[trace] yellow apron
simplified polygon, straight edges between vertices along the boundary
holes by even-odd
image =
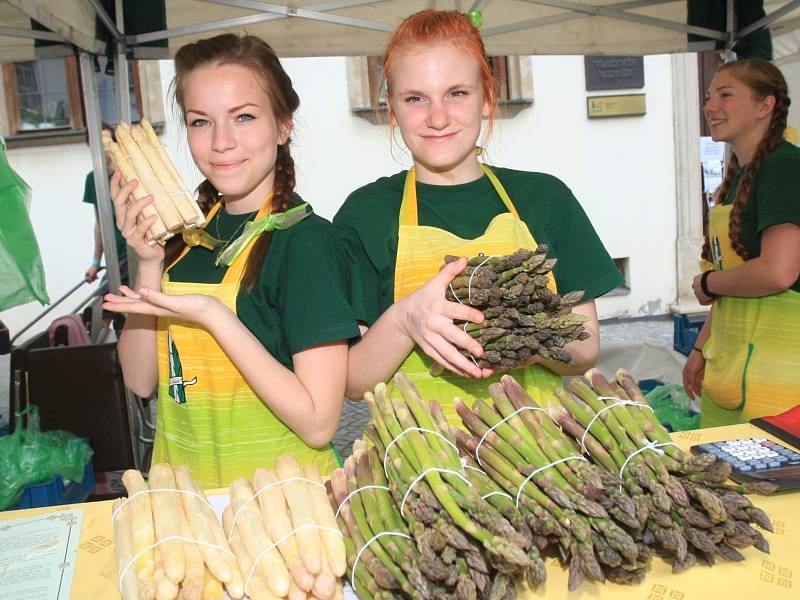
[[[701,421],[704,428],[743,422],[755,417],[779,413],[800,402],[800,338],[797,334],[800,330],[800,293],[790,290],[768,296],[756,298],[724,296],[714,301],[710,337],[702,349],[706,363],[703,385]],[[732,248],[729,236],[729,221],[732,205],[716,205],[710,211],[709,232],[714,270],[729,270],[741,265],[744,261]]]
[[[264,404],[250,387],[213,337],[197,324],[159,317],[157,327],[157,348],[159,375],[156,433],[153,454],[153,463],[167,462],[173,465],[187,465],[199,486],[204,489],[226,486],[233,480],[240,477],[250,478],[257,467],[274,466],[277,456],[292,453],[302,464],[315,463],[324,475],[339,466],[333,446],[320,450],[309,447]],[[216,297],[235,314],[237,295],[247,259],[254,244],[253,239],[228,269],[220,284],[171,282],[166,272],[162,282],[164,294],[204,294]],[[256,218],[264,216],[268,210],[267,202]],[[208,216],[209,221],[219,209],[219,203]],[[186,256],[187,248],[177,260]]]
[[[399,216],[398,246],[393,297],[396,301],[421,287],[439,271],[446,255],[475,256],[482,254],[489,256],[509,254],[522,247],[534,249],[538,246],[527,226],[521,219],[502,185],[489,168],[481,165],[509,212],[494,216],[484,234],[472,240],[462,239],[447,231],[434,227],[418,225],[415,171],[413,167],[408,171]],[[466,379],[448,371],[437,376],[431,375],[430,368],[434,361],[425,355],[419,348],[415,349],[398,369],[411,379],[425,399],[435,399],[440,402],[450,423],[460,424],[460,419],[455,412],[453,399],[457,397],[469,405],[477,398],[489,398],[488,385],[499,381],[502,373],[483,379]],[[536,401],[540,403],[562,384],[562,378],[540,364],[513,371],[514,376]],[[550,288],[556,292],[555,281],[550,273]]]

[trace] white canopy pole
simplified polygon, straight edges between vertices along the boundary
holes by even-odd
[[[122,36],[116,42],[115,71],[115,86],[117,97],[117,113],[119,121],[131,122],[130,99],[130,85],[128,71],[127,50],[124,33],[124,15],[123,0],[115,0],[116,4],[115,8],[116,12],[116,27]]]
[[[105,156],[102,141],[102,130],[97,88],[92,57],[89,53],[81,51],[80,56],[80,66],[84,105],[86,117],[86,125],[92,157],[94,178],[97,200],[97,208],[106,263],[106,268],[110,291],[116,293],[121,283],[120,271],[115,241],[115,226],[111,203],[109,199],[109,190]]]

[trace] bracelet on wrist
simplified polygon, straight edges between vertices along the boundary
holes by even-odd
[[[91,262],[92,265],[95,266],[100,266],[101,262],[102,261],[98,258],[93,258]]]
[[[709,298],[713,299],[719,297],[719,295],[712,292],[708,287],[708,279],[713,270],[706,270],[702,275],[700,281],[700,286],[703,293]]]
[[[693,349],[693,351],[695,351],[701,354],[702,356],[702,348],[697,346],[694,346]]]

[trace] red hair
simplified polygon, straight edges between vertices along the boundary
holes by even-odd
[[[472,56],[478,63],[484,96],[489,106],[488,119],[490,130],[498,103],[498,86],[487,58],[483,41],[477,29],[466,15],[457,11],[445,11],[428,9],[418,12],[404,20],[392,33],[385,54],[383,68],[388,87],[392,66],[397,55],[407,50],[417,48],[422,45],[445,44],[457,46]]]

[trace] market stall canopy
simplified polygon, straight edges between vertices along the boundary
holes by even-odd
[[[64,42],[93,53],[111,53],[108,42],[121,41],[139,58],[166,58],[187,42],[225,31],[248,32],[266,39],[283,56],[379,55],[384,50],[388,33],[405,17],[426,7],[452,8],[468,12],[480,9],[483,22],[481,30],[490,54],[653,54],[729,47],[754,32],[772,30],[777,59],[800,51],[800,0],[629,0],[330,0],[295,0],[267,2],[256,0],[26,0],[3,0],[0,4],[0,62],[28,60],[72,51]],[[125,14],[124,27],[117,28],[115,9],[121,5]]]

